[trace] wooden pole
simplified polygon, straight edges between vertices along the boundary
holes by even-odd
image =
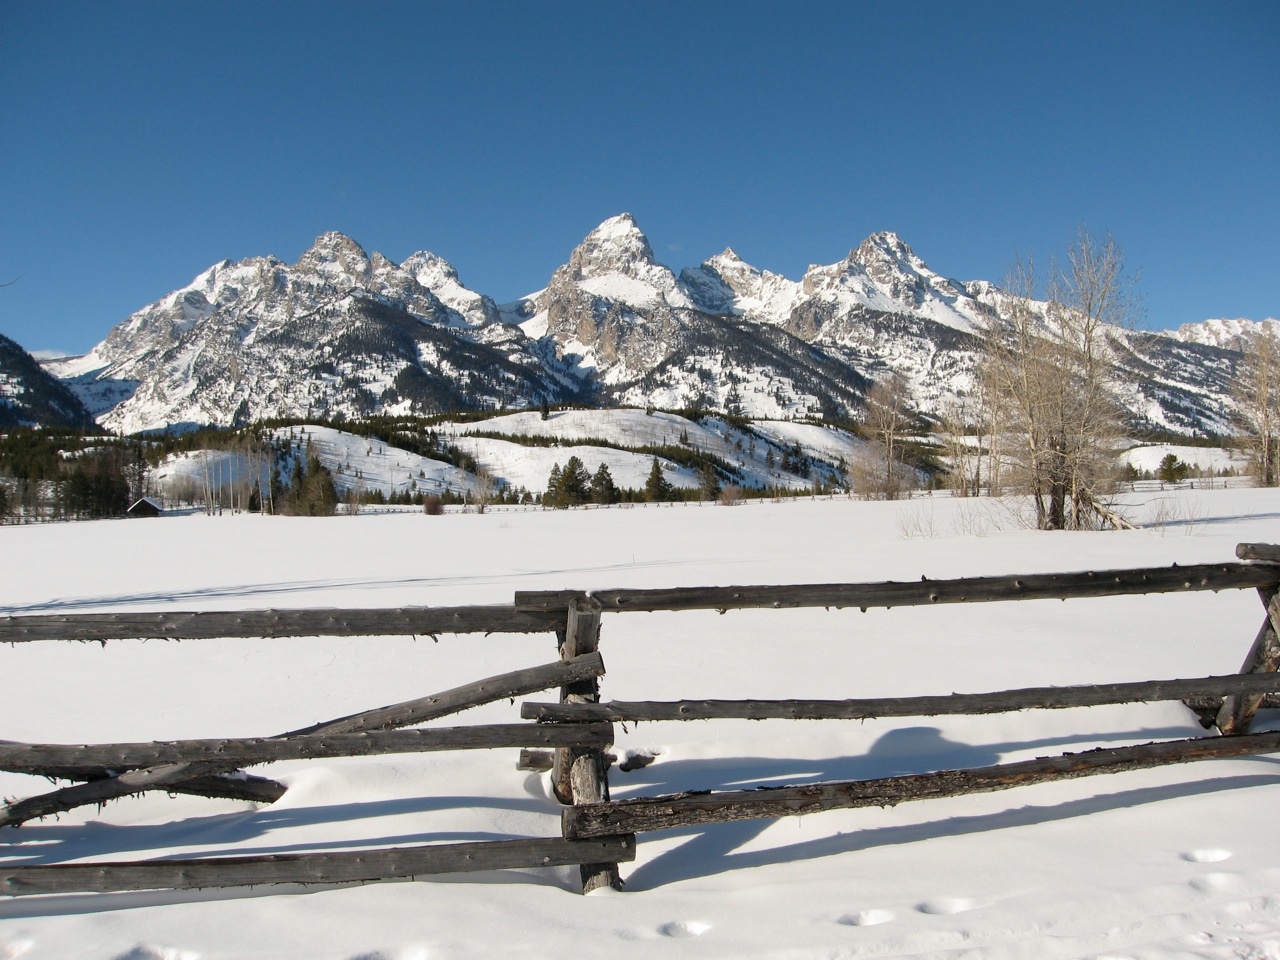
[[[565,837],[582,838],[751,819],[772,818],[837,809],[895,805],[901,802],[997,791],[1023,785],[1127,771],[1197,760],[1280,752],[1280,732],[1248,735],[1161,742],[969,769],[859,781],[846,781],[740,791],[687,793],[569,807],[562,810],[562,826]]]
[[[556,749],[553,771],[553,790],[562,803],[577,804],[594,804],[608,799],[607,765],[602,748],[572,746]],[[561,649],[561,657],[570,658],[598,652],[601,612],[600,603],[589,598],[580,596],[570,601]],[[582,892],[586,894],[603,887],[622,888],[617,862],[593,862],[580,865]],[[598,702],[599,694],[598,680],[593,678],[564,685],[561,691],[561,701],[568,704],[584,704]]]
[[[1032,709],[1057,709],[1123,703],[1164,701],[1218,695],[1228,690],[1255,696],[1280,692],[1280,674],[1270,673],[1181,680],[1163,680],[1062,687],[1043,687],[987,693],[891,698],[828,700],[686,700],[669,702],[547,703],[525,702],[521,710],[522,719],[549,722],[584,722],[590,720],[620,722],[726,719],[857,719],[989,714]]]
[[[0,894],[11,896],[162,889],[191,889],[285,883],[309,884],[353,883],[445,873],[578,864],[587,859],[634,860],[635,838],[618,836],[588,841],[570,841],[559,837],[426,845],[358,851],[123,862],[0,867]]]
[[[1267,610],[1267,615],[1241,668],[1241,674],[1274,674],[1280,665],[1280,594],[1274,588],[1258,591]],[[1254,717],[1262,701],[1262,695],[1257,693],[1235,693],[1225,698],[1217,714],[1216,725],[1222,734],[1231,735],[1247,733]]]

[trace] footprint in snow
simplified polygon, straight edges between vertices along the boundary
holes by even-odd
[[[139,944],[125,953],[118,956],[114,960],[198,960],[199,954],[192,952],[179,950],[174,948],[150,944]]]
[[[891,911],[883,909],[869,909],[846,915],[837,920],[839,924],[850,926],[872,926],[892,921],[896,917]]]
[[[699,921],[677,921],[664,924],[657,928],[657,932],[662,936],[674,938],[684,938],[701,936],[712,928],[710,924]]]
[[[1184,861],[1195,863],[1212,863],[1224,861],[1232,856],[1232,851],[1219,848],[1205,848],[1184,852],[1181,856]]]
[[[1233,873],[1219,872],[1205,874],[1192,880],[1189,885],[1194,889],[1204,894],[1217,894],[1227,892],[1240,892],[1246,887],[1241,877]]]
[[[918,912],[930,915],[956,915],[970,911],[981,905],[969,898],[957,897],[940,897],[918,904],[916,908]]]

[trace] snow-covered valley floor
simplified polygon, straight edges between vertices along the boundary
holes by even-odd
[[[270,887],[199,892],[0,898],[0,958],[396,960],[497,957],[1042,958],[1280,960],[1280,842],[1270,822],[1280,798],[1277,757],[1205,762],[924,803],[643,834],[622,893],[575,894],[576,868],[500,872],[336,888]],[[1045,534],[1019,529],[996,503],[936,498],[889,504],[836,500],[557,512],[413,513],[315,519],[203,515],[1,528],[0,614],[510,603],[514,590],[899,580],[1231,561],[1237,541],[1280,542],[1280,492],[1236,489],[1130,496],[1129,515],[1159,527],[1115,534]],[[880,610],[605,615],[601,642],[607,699],[870,697],[1208,675],[1237,671],[1264,613],[1252,590],[1201,594]],[[394,638],[18,644],[1,649],[0,734],[15,741],[90,742],[266,735],[555,659],[550,635]],[[5,864],[332,850],[559,833],[546,775],[516,771],[516,750],[288,762],[253,769],[290,786],[274,806],[150,794],[4,832]],[[611,776],[614,798],[700,788],[731,789],[963,767],[1204,733],[1184,706],[1160,704],[893,721],[648,723],[619,728],[615,753],[652,752],[653,765]],[[440,723],[514,721],[520,705],[501,702]],[[45,781],[0,774],[6,798],[43,792]],[[1280,718],[1264,712],[1258,729],[1277,728]]]

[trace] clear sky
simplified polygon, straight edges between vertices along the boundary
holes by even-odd
[[[1280,316],[1280,2],[1254,2],[698,2],[129,2],[5,3],[0,12],[0,282],[0,331],[32,350],[86,351],[124,318],[222,259],[274,254],[291,263],[324,231],[338,229],[396,261],[427,248],[453,262],[466,285],[504,302],[541,288],[584,235],[610,215],[633,212],[660,260],[678,270],[731,246],[749,263],[798,279],[809,263],[836,263],[872,231],[894,230],[942,275],[1000,281],[1017,254],[1059,254],[1078,226],[1115,235],[1140,279],[1151,329],[1216,317]]]

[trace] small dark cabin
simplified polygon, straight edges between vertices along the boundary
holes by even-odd
[[[162,515],[164,511],[163,506],[155,499],[148,497],[143,497],[138,500],[128,508],[127,513],[128,517],[154,517]]]

